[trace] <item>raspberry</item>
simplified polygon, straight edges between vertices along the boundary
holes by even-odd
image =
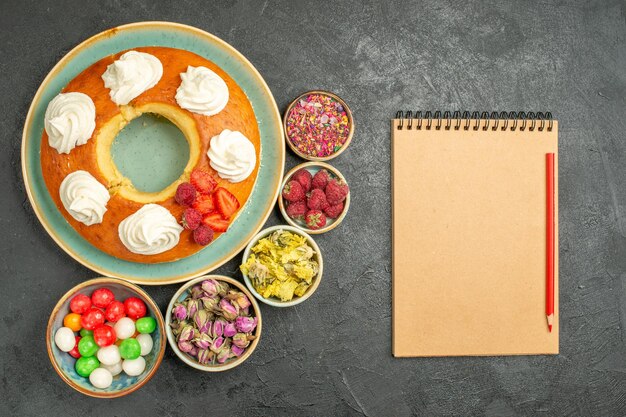
[[[293,174],[290,180],[295,180],[301,184],[303,188],[305,193],[311,189],[312,183],[312,175],[307,169],[303,168]]]
[[[323,190],[325,189],[327,184],[330,179],[330,176],[327,170],[323,169],[319,170],[312,179],[312,188],[315,189],[319,189]]]
[[[323,212],[319,210],[310,210],[306,215],[305,219],[307,225],[310,229],[315,230],[322,228],[326,225],[326,218]]]
[[[334,218],[332,219],[339,217],[343,211],[344,207],[344,203],[340,201],[340,203],[334,205],[330,205],[323,209],[324,212],[328,218]]]
[[[190,230],[194,230],[198,228],[202,221],[202,215],[196,210],[192,208],[186,208],[182,215],[182,224],[185,229]]]
[[[339,203],[344,201],[349,192],[348,186],[345,182],[335,179],[331,179],[328,183],[325,190],[326,198],[330,205],[335,205]]]
[[[196,195],[196,190],[189,182],[184,182],[179,185],[176,191],[175,197],[175,201],[179,204],[185,206],[190,206],[195,201]]]
[[[210,243],[213,239],[214,231],[205,225],[203,224],[196,228],[193,232],[193,238],[196,243],[200,245],[204,246]]]
[[[289,217],[293,219],[303,220],[307,210],[306,202],[302,201],[294,202],[289,203],[286,209],[286,212]]]
[[[319,210],[325,208],[328,204],[325,193],[320,189],[314,189],[310,193],[307,202],[307,208],[314,210]]]
[[[305,197],[305,193],[303,188],[301,184],[297,181],[292,180],[287,183],[283,189],[282,194],[283,198],[288,201],[292,202],[299,201],[303,200]]]

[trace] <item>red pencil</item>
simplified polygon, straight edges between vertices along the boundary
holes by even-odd
[[[547,199],[546,222],[546,314],[549,331],[552,331],[554,316],[554,297],[555,275],[555,194],[554,153],[546,153],[546,195]]]

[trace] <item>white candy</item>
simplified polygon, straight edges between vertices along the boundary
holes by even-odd
[[[92,373],[89,376],[89,380],[94,387],[102,389],[107,388],[111,385],[113,376],[110,371],[104,368],[100,367],[92,371]]]
[[[150,335],[151,334],[139,334],[136,338],[137,342],[138,341],[141,348],[141,353],[140,351],[141,356],[144,356],[148,354],[152,350],[153,346],[153,341]]]
[[[141,356],[135,359],[127,359],[122,362],[122,367],[125,373],[130,376],[137,376],[141,374],[145,370],[146,364],[145,359]]]
[[[56,331],[54,338],[55,343],[60,350],[64,352],[68,352],[72,350],[76,344],[76,340],[74,332],[70,328],[66,327],[61,327]]]
[[[117,322],[114,327],[115,332],[118,339],[125,339],[129,338],[133,336],[135,332],[135,324],[133,320],[127,317],[123,317]]]
[[[113,365],[121,361],[121,358],[118,346],[114,345],[104,347],[100,348],[97,353],[97,357],[100,362],[105,365]]]
[[[108,370],[112,375],[112,376],[116,376],[120,374],[122,371],[122,362],[120,359],[120,361],[112,365],[107,365],[101,364],[101,367]]]

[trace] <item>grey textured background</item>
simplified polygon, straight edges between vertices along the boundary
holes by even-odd
[[[377,2],[199,1],[101,1],[99,5],[78,0],[43,3],[3,0],[0,12],[0,124],[2,180],[0,184],[0,286],[0,415],[320,415],[485,415],[489,416],[626,415],[626,143],[626,6],[624,1],[469,1]],[[358,125],[352,146],[334,162],[352,184],[353,205],[342,227],[317,239],[327,259],[324,281],[313,298],[298,307],[284,310],[263,308],[265,323],[262,342],[247,364],[227,373],[209,376],[185,366],[168,351],[156,376],[143,389],[126,398],[105,401],[85,397],[71,390],[54,372],[46,356],[44,334],[49,312],[64,291],[95,274],[75,262],[54,244],[34,216],[23,187],[19,157],[23,121],[36,89],[52,66],[75,45],[93,34],[120,24],[144,20],[171,20],[200,27],[226,40],[250,59],[268,82],[281,110],[300,92],[319,87],[339,93],[352,108]],[[392,359],[390,352],[390,247],[389,118],[398,109],[551,110],[560,121],[560,188],[561,354],[554,357]],[[163,309],[178,285],[147,288]],[[236,276],[239,256],[218,271]],[[289,153],[286,169],[300,162]],[[268,223],[281,222],[277,211]]]

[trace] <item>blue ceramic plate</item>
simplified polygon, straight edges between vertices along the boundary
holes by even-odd
[[[196,28],[168,22],[142,22],[117,27],[96,35],[77,46],[56,65],[44,80],[36,94],[27,115],[23,134],[22,149],[22,169],[27,192],[35,213],[51,237],[73,258],[95,271],[107,276],[118,277],[137,283],[152,285],[181,282],[213,270],[235,256],[261,228],[272,210],[278,194],[284,169],[285,147],[281,120],[274,98],[262,77],[250,62],[234,48],[217,37]],[[260,166],[256,183],[248,200],[226,233],[222,235],[204,250],[186,258],[174,262],[154,264],[137,263],[121,260],[104,253],[87,242],[70,226],[56,207],[44,183],[40,162],[40,147],[44,124],[44,115],[48,103],[72,79],[91,64],[110,54],[141,46],[164,46],[188,50],[213,61],[229,74],[246,93],[255,111],[261,138]]]
[[[155,373],[163,359],[165,348],[165,337],[164,320],[155,302],[142,290],[138,287],[121,280],[108,278],[98,278],[81,283],[66,293],[56,305],[50,317],[47,330],[47,350],[53,367],[66,383],[83,394],[100,398],[111,398],[127,395],[143,386]],[[128,376],[124,372],[114,377],[112,385],[105,389],[94,388],[88,379],[79,375],[75,369],[76,359],[65,352],[60,351],[54,341],[54,336],[57,330],[63,326],[63,318],[70,312],[69,305],[71,299],[78,293],[90,296],[94,290],[100,288],[108,288],[113,292],[117,300],[122,301],[129,297],[139,297],[146,305],[148,315],[158,320],[156,330],[151,334],[153,341],[153,347],[150,353],[143,357],[146,361],[146,368],[140,376]]]

